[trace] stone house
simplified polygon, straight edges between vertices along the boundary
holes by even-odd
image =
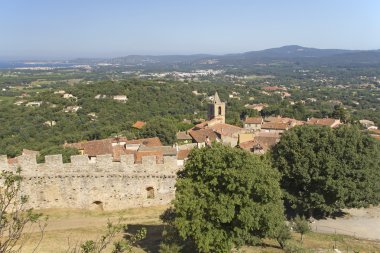
[[[117,100],[115,101],[126,103],[128,99],[126,95],[115,95],[114,97],[113,95],[113,100]]]
[[[189,131],[189,135],[192,137],[193,141],[193,143],[197,143],[197,147],[200,148],[207,146],[205,145],[209,145],[214,141],[219,141],[218,137],[214,131],[212,129],[208,128],[207,129],[191,130]]]
[[[244,129],[251,131],[259,131],[261,130],[261,126],[263,123],[264,122],[262,117],[247,117],[244,121]]]

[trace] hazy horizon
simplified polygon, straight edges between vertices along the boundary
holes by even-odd
[[[257,2],[245,0],[234,1],[220,0],[181,2],[167,0],[147,2],[85,0],[81,1],[15,0],[5,0],[0,10],[0,28],[2,32],[0,43],[0,60],[66,60],[76,58],[108,58],[132,55],[172,55],[241,53],[291,45],[324,49],[347,49],[374,50],[379,49],[380,41],[379,29],[380,17],[377,12],[380,8],[380,2],[375,0],[357,1],[345,1],[341,0],[331,1],[323,0],[314,2],[295,0],[290,2],[270,0]]]

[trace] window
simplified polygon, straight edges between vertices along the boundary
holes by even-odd
[[[154,197],[154,188],[152,187],[147,187],[146,190],[147,195],[147,199],[154,199],[155,195]]]
[[[103,211],[103,204],[102,202],[97,200],[98,201],[94,201],[92,204],[92,205],[91,209],[94,210]]]
[[[218,108],[218,115],[222,115],[222,107],[220,105]]]

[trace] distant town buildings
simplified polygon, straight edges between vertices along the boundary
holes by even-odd
[[[114,97],[113,95],[113,100],[115,100],[119,102],[126,103],[128,99],[126,95],[115,95]]]

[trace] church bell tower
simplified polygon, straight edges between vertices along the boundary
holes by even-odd
[[[217,92],[215,92],[214,98],[212,102],[212,103],[209,104],[208,117],[209,120],[213,120],[214,119],[218,121],[220,122],[218,123],[225,123],[225,103],[221,101]]]

